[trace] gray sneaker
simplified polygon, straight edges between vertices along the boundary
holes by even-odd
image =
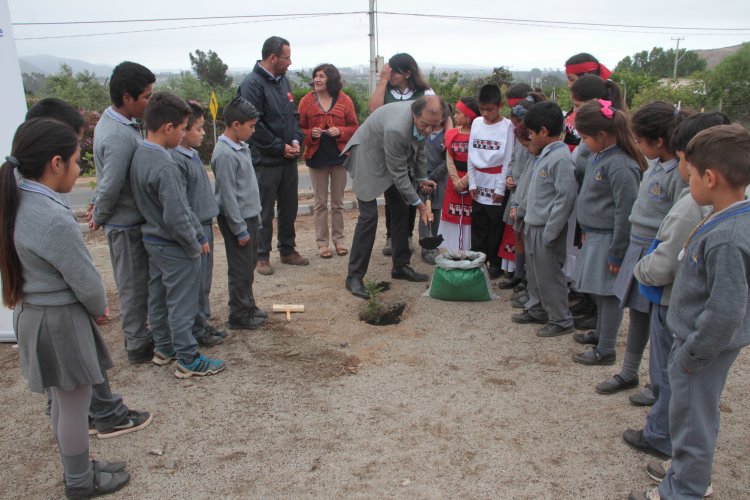
[[[555,337],[568,334],[573,332],[574,328],[572,326],[566,327],[550,323],[537,330],[536,336],[544,338],[548,338]]]
[[[653,393],[649,384],[648,384],[638,393],[630,396],[629,400],[633,405],[638,406],[650,406],[655,405],[656,399]]]
[[[649,477],[657,483],[661,482],[664,478],[671,465],[672,460],[671,459],[663,461],[663,460],[654,459],[647,462],[646,470]],[[703,496],[704,498],[709,497],[713,494],[712,484],[710,482]]]
[[[421,254],[423,262],[424,262],[430,265],[434,265],[436,264],[434,251],[422,249]]]

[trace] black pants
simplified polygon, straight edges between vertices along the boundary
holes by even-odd
[[[416,217],[417,210],[416,206],[409,206],[409,236],[412,237],[414,232]],[[391,214],[389,206],[386,200],[385,211],[386,235],[387,239],[391,237]]]
[[[244,246],[240,246],[235,235],[231,232],[225,217],[221,214],[216,218],[225,243],[228,279],[228,301],[230,316],[234,318],[239,317],[244,313],[250,312],[256,304],[253,292],[254,272],[256,267],[258,254],[257,247],[258,224],[257,217],[245,220],[250,238],[250,242]]]
[[[261,221],[262,227],[259,231],[258,244],[258,258],[267,260],[272,247],[273,225],[274,213],[277,209],[277,247],[282,255],[289,255],[294,251],[296,235],[294,227],[298,208],[298,175],[296,159],[292,159],[282,166],[255,166],[255,170],[259,187],[261,202]]]
[[[348,267],[348,277],[363,279],[367,272],[372,251],[376,236],[378,219],[377,200],[365,201],[358,199],[359,215],[355,229]],[[384,194],[386,205],[391,207],[392,255],[392,265],[396,268],[409,264],[411,255],[408,247],[409,229],[408,217],[410,212],[409,207],[403,200],[397,189],[392,185]]]
[[[471,226],[471,250],[485,253],[487,256],[487,261],[489,265],[499,267],[501,263],[501,259],[498,255],[499,250],[505,225],[502,219],[505,207],[504,204],[499,206],[491,205],[486,205],[473,201],[472,203]]]

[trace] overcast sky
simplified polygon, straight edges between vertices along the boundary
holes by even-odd
[[[622,57],[655,46],[674,47],[676,37],[684,37],[680,47],[699,49],[724,47],[750,40],[750,0],[720,0],[710,3],[694,0],[565,1],[539,0],[530,3],[483,0],[455,0],[411,1],[381,0],[377,2],[378,15],[379,53],[387,58],[397,52],[409,52],[422,64],[505,66],[517,71],[538,68],[561,68],[568,57],[579,52],[591,52],[612,69]],[[189,69],[188,53],[196,49],[216,51],[230,68],[250,67],[259,56],[263,40],[274,34],[291,40],[293,69],[329,62],[343,67],[367,63],[369,57],[368,16],[364,14],[274,20],[226,19],[120,23],[21,26],[15,23],[152,19],[179,17],[285,15],[367,11],[368,0],[318,0],[314,2],[297,0],[253,1],[203,0],[159,1],[129,0],[119,3],[105,0],[8,0],[19,57],[44,54],[113,65],[125,59],[136,61],[155,69]],[[423,13],[441,16],[467,16],[561,22],[557,25],[537,26],[527,22],[507,23],[390,15],[384,12]],[[32,40],[28,38],[187,27],[211,24],[215,26],[131,33]],[[657,29],[626,27],[571,26],[571,22],[665,27]],[[585,7],[578,11],[570,10],[575,3]]]

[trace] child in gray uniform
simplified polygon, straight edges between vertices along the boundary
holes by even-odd
[[[128,179],[132,157],[142,138],[140,127],[134,119],[142,117],[151,94],[155,77],[151,71],[137,63],[126,61],[114,68],[109,87],[112,105],[103,112],[94,132],[93,152],[96,169],[97,188],[95,201],[89,212],[89,226],[93,231],[103,226],[106,232],[115,281],[120,302],[121,321],[129,362],[135,364],[148,362],[152,359],[154,347],[147,321],[148,283],[148,258],[143,245],[140,227],[144,220],[136,208]]]
[[[195,216],[200,222],[209,247],[209,252],[201,254],[201,275],[199,291],[199,304],[193,327],[193,335],[200,346],[211,346],[221,344],[226,336],[226,332],[215,328],[207,322],[211,315],[209,298],[212,281],[214,243],[213,232],[213,219],[219,212],[207,173],[197,151],[193,148],[200,146],[205,135],[204,124],[204,109],[196,101],[187,101],[192,112],[188,120],[185,135],[180,145],[170,152],[184,178],[188,203]]]
[[[0,271],[3,304],[13,310],[14,329],[18,339],[19,365],[31,391],[43,393],[46,388],[52,392],[51,427],[59,446],[64,472],[66,498],[86,498],[114,492],[127,484],[130,478],[122,462],[91,462],[89,452],[88,412],[92,385],[105,383],[103,372],[113,364],[97,326],[105,324],[109,316],[104,287],[85,245],[75,217],[60,194],[70,192],[80,172],[77,162],[80,155],[78,137],[72,128],[54,119],[34,118],[19,126],[14,138],[12,152],[0,170]]]
[[[568,148],[559,138],[563,128],[563,116],[560,107],[553,102],[545,101],[532,105],[524,116],[524,124],[529,131],[531,144],[534,150],[541,150],[533,165],[526,168],[532,168],[526,203],[524,242],[526,246],[529,300],[523,313],[512,315],[511,320],[515,323],[537,323],[546,324],[536,332],[538,337],[552,337],[573,332],[573,321],[568,305],[568,290],[563,267],[566,256],[566,244],[567,222],[573,210],[577,194],[577,184],[575,178],[575,167]]]
[[[216,182],[215,193],[220,212],[218,222],[224,241],[227,259],[229,310],[228,326],[232,329],[257,329],[265,323],[268,313],[257,307],[253,291],[254,274],[258,259],[259,218],[261,213],[261,204],[259,188],[250,150],[246,141],[253,135],[259,114],[255,107],[242,97],[236,97],[226,105],[223,112],[226,125],[225,131],[219,138],[212,154],[211,163]]]
[[[669,401],[671,393],[668,375],[668,358],[673,342],[673,337],[666,324],[673,282],[679,265],[678,257],[680,250],[692,231],[709,211],[711,207],[700,207],[691,196],[687,186],[661,224],[654,243],[647,254],[635,265],[634,276],[638,281],[641,292],[652,304],[650,319],[650,343],[649,368],[652,390],[657,399],[647,415],[645,424],[641,430],[627,429],[623,434],[624,441],[634,448],[660,458],[671,457],[672,447],[669,426]],[[678,169],[683,180],[688,181],[687,163],[684,155],[689,141],[701,131],[713,126],[732,123],[722,112],[697,114],[684,120],[674,132],[670,144],[680,159]],[[649,462],[648,471],[653,477],[662,478],[667,467],[659,460]]]
[[[672,462],[656,492],[631,492],[630,498],[702,498],[709,486],[719,427],[719,404],[728,372],[742,348],[750,343],[750,202],[746,199],[745,190],[750,181],[750,132],[740,125],[719,125],[702,131],[691,140],[685,152],[691,196],[700,205],[713,205],[713,210],[692,232],[679,255],[680,263],[673,287],[667,324],[674,337],[668,368],[671,391],[669,421],[672,440]]]
[[[592,295],[599,311],[595,332],[587,334],[596,338],[594,350],[574,355],[573,361],[583,364],[612,364],[615,360],[615,343],[623,312],[615,295],[613,287],[628,247],[630,228],[628,217],[637,195],[640,178],[641,166],[645,166],[645,161],[633,142],[626,114],[614,108],[610,101],[593,100],[585,103],[577,110],[576,127],[582,141],[592,153],[588,161],[577,205],[577,217],[581,227],[583,244],[573,275],[577,290]]]
[[[430,199],[432,206],[432,220],[427,223],[431,225],[431,232],[434,237],[439,233],[439,226],[447,182],[447,168],[445,148],[445,122],[442,122],[439,129],[428,136],[425,141],[425,156],[427,172],[427,179],[435,182],[437,186],[431,189],[431,193],[417,192],[423,201]],[[437,249],[429,249],[421,248],[421,254],[422,260],[431,265],[435,265],[435,257],[438,253]],[[424,238],[428,236],[427,225],[420,220],[418,227],[419,238]]]
[[[148,135],[134,154],[130,172],[130,183],[136,205],[146,221],[141,228],[144,243],[149,259],[149,319],[156,346],[152,362],[164,366],[177,358],[175,376],[179,378],[211,375],[221,372],[225,367],[224,362],[201,355],[192,334],[200,283],[200,254],[209,252],[209,245],[200,222],[190,208],[187,200],[185,179],[167,150],[178,146],[183,138],[191,109],[182,99],[167,92],[161,92],[153,95],[144,113]]]

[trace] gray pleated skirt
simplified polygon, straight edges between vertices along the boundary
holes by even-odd
[[[614,235],[610,233],[587,232],[585,241],[575,261],[575,267],[571,277],[575,283],[575,288],[582,292],[605,296],[614,296],[613,286],[618,275],[609,271],[608,262],[609,249]]]
[[[620,301],[620,306],[623,308],[627,307],[645,313],[649,313],[651,304],[647,299],[640,294],[638,284],[634,277],[633,272],[636,264],[647,252],[653,240],[643,240],[631,238],[630,242],[614,285],[614,293]]]
[[[104,382],[103,371],[113,366],[105,343],[95,323],[83,306],[79,303],[62,306],[39,306],[23,303],[18,305],[14,311],[14,324],[18,342],[20,368],[23,376],[27,379],[30,391],[42,393],[47,387],[59,387],[65,390],[71,390],[78,386],[98,384]]]

